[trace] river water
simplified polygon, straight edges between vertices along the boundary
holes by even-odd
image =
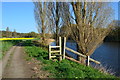
[[[90,57],[101,62],[102,66],[103,66],[108,69],[112,71],[111,72],[115,74],[116,76],[120,76],[120,52],[119,54],[120,50],[120,46],[118,42],[104,42],[104,43],[100,45]],[[68,41],[66,44],[66,46],[74,50],[78,50],[76,48],[76,43],[74,42]],[[66,50],[67,53],[72,56],[76,59],[77,57],[77,55],[73,53]],[[51,44],[54,45],[54,43]]]

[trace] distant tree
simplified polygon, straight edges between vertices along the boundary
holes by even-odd
[[[2,37],[6,37],[6,31],[1,31],[2,35]]]
[[[2,36],[2,31],[0,31],[0,38],[4,36]]]
[[[33,37],[37,38],[40,37],[38,33],[33,32],[29,32],[29,33],[24,34],[24,37]]]
[[[14,28],[14,32],[12,33],[13,35],[11,36],[16,37],[17,37],[17,33],[15,29]]]
[[[32,37],[38,37],[38,34],[34,32],[31,32],[27,34],[30,35]]]
[[[119,37],[120,31],[120,21],[119,20],[115,20],[110,24],[114,24],[112,26],[112,30],[111,31],[106,37],[104,41],[120,41],[120,35]]]
[[[10,37],[9,27],[7,27],[6,30],[6,37]]]
[[[13,32],[11,30],[9,33],[9,37],[12,37]]]

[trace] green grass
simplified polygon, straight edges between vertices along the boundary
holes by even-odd
[[[6,51],[7,51],[14,45],[20,41],[0,41],[0,59],[4,56]]]
[[[33,57],[41,61],[41,63],[42,61],[44,65],[42,69],[45,70],[49,71],[52,75],[48,76],[54,78],[77,78],[75,79],[80,78],[93,78],[91,79],[96,78],[115,78],[115,77],[109,74],[107,74],[99,72],[100,71],[91,67],[87,67],[87,66],[76,63],[68,60],[56,61],[48,60],[48,53],[46,49],[39,47],[34,46],[32,42],[31,44],[29,41],[30,45],[32,44],[32,46],[25,46],[25,50],[28,55],[29,55],[29,57],[33,58]]]

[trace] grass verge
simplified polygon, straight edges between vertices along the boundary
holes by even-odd
[[[5,54],[5,52],[9,50],[12,46],[18,43],[20,41],[11,40],[13,41],[0,41],[0,59],[2,59],[2,58]]]
[[[25,51],[28,55],[29,57],[33,58],[33,57],[41,61],[44,65],[42,69],[44,70],[48,70],[52,75],[48,76],[51,78],[76,78],[74,79],[85,78],[83,79],[88,78],[92,78],[90,79],[97,78],[116,78],[116,77],[109,74],[102,73],[98,70],[91,67],[87,67],[87,66],[76,63],[68,60],[56,61],[48,60],[48,51],[45,49],[41,47],[38,47],[34,46],[34,43],[30,43],[29,41],[29,45],[31,46],[26,45],[28,46],[25,46]]]

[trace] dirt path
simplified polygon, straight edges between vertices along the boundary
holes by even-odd
[[[3,73],[6,66],[10,56],[13,52],[16,46],[12,46],[14,47],[10,48],[9,52],[8,50],[2,61],[3,65],[2,63],[2,71]]]
[[[11,49],[10,47],[10,50],[6,52],[6,54],[2,60],[0,60],[0,80],[2,77],[2,73],[3,73],[8,61],[11,54],[14,50],[15,48],[15,47],[14,45]]]
[[[2,60],[0,60],[0,71],[1,71],[0,75],[0,79],[3,78],[48,78],[49,74],[47,71],[45,71],[41,70],[43,64],[39,61],[33,58],[29,61],[26,61],[26,57],[27,59],[28,57],[24,51],[23,47],[21,45],[21,43],[16,46],[13,46],[9,51],[8,50]]]
[[[22,47],[18,46],[17,45],[14,49],[14,50],[9,57],[9,59],[3,73],[3,78],[31,78],[33,75],[34,74],[31,70],[29,66],[31,65],[28,65],[26,61],[25,62],[24,53]]]

